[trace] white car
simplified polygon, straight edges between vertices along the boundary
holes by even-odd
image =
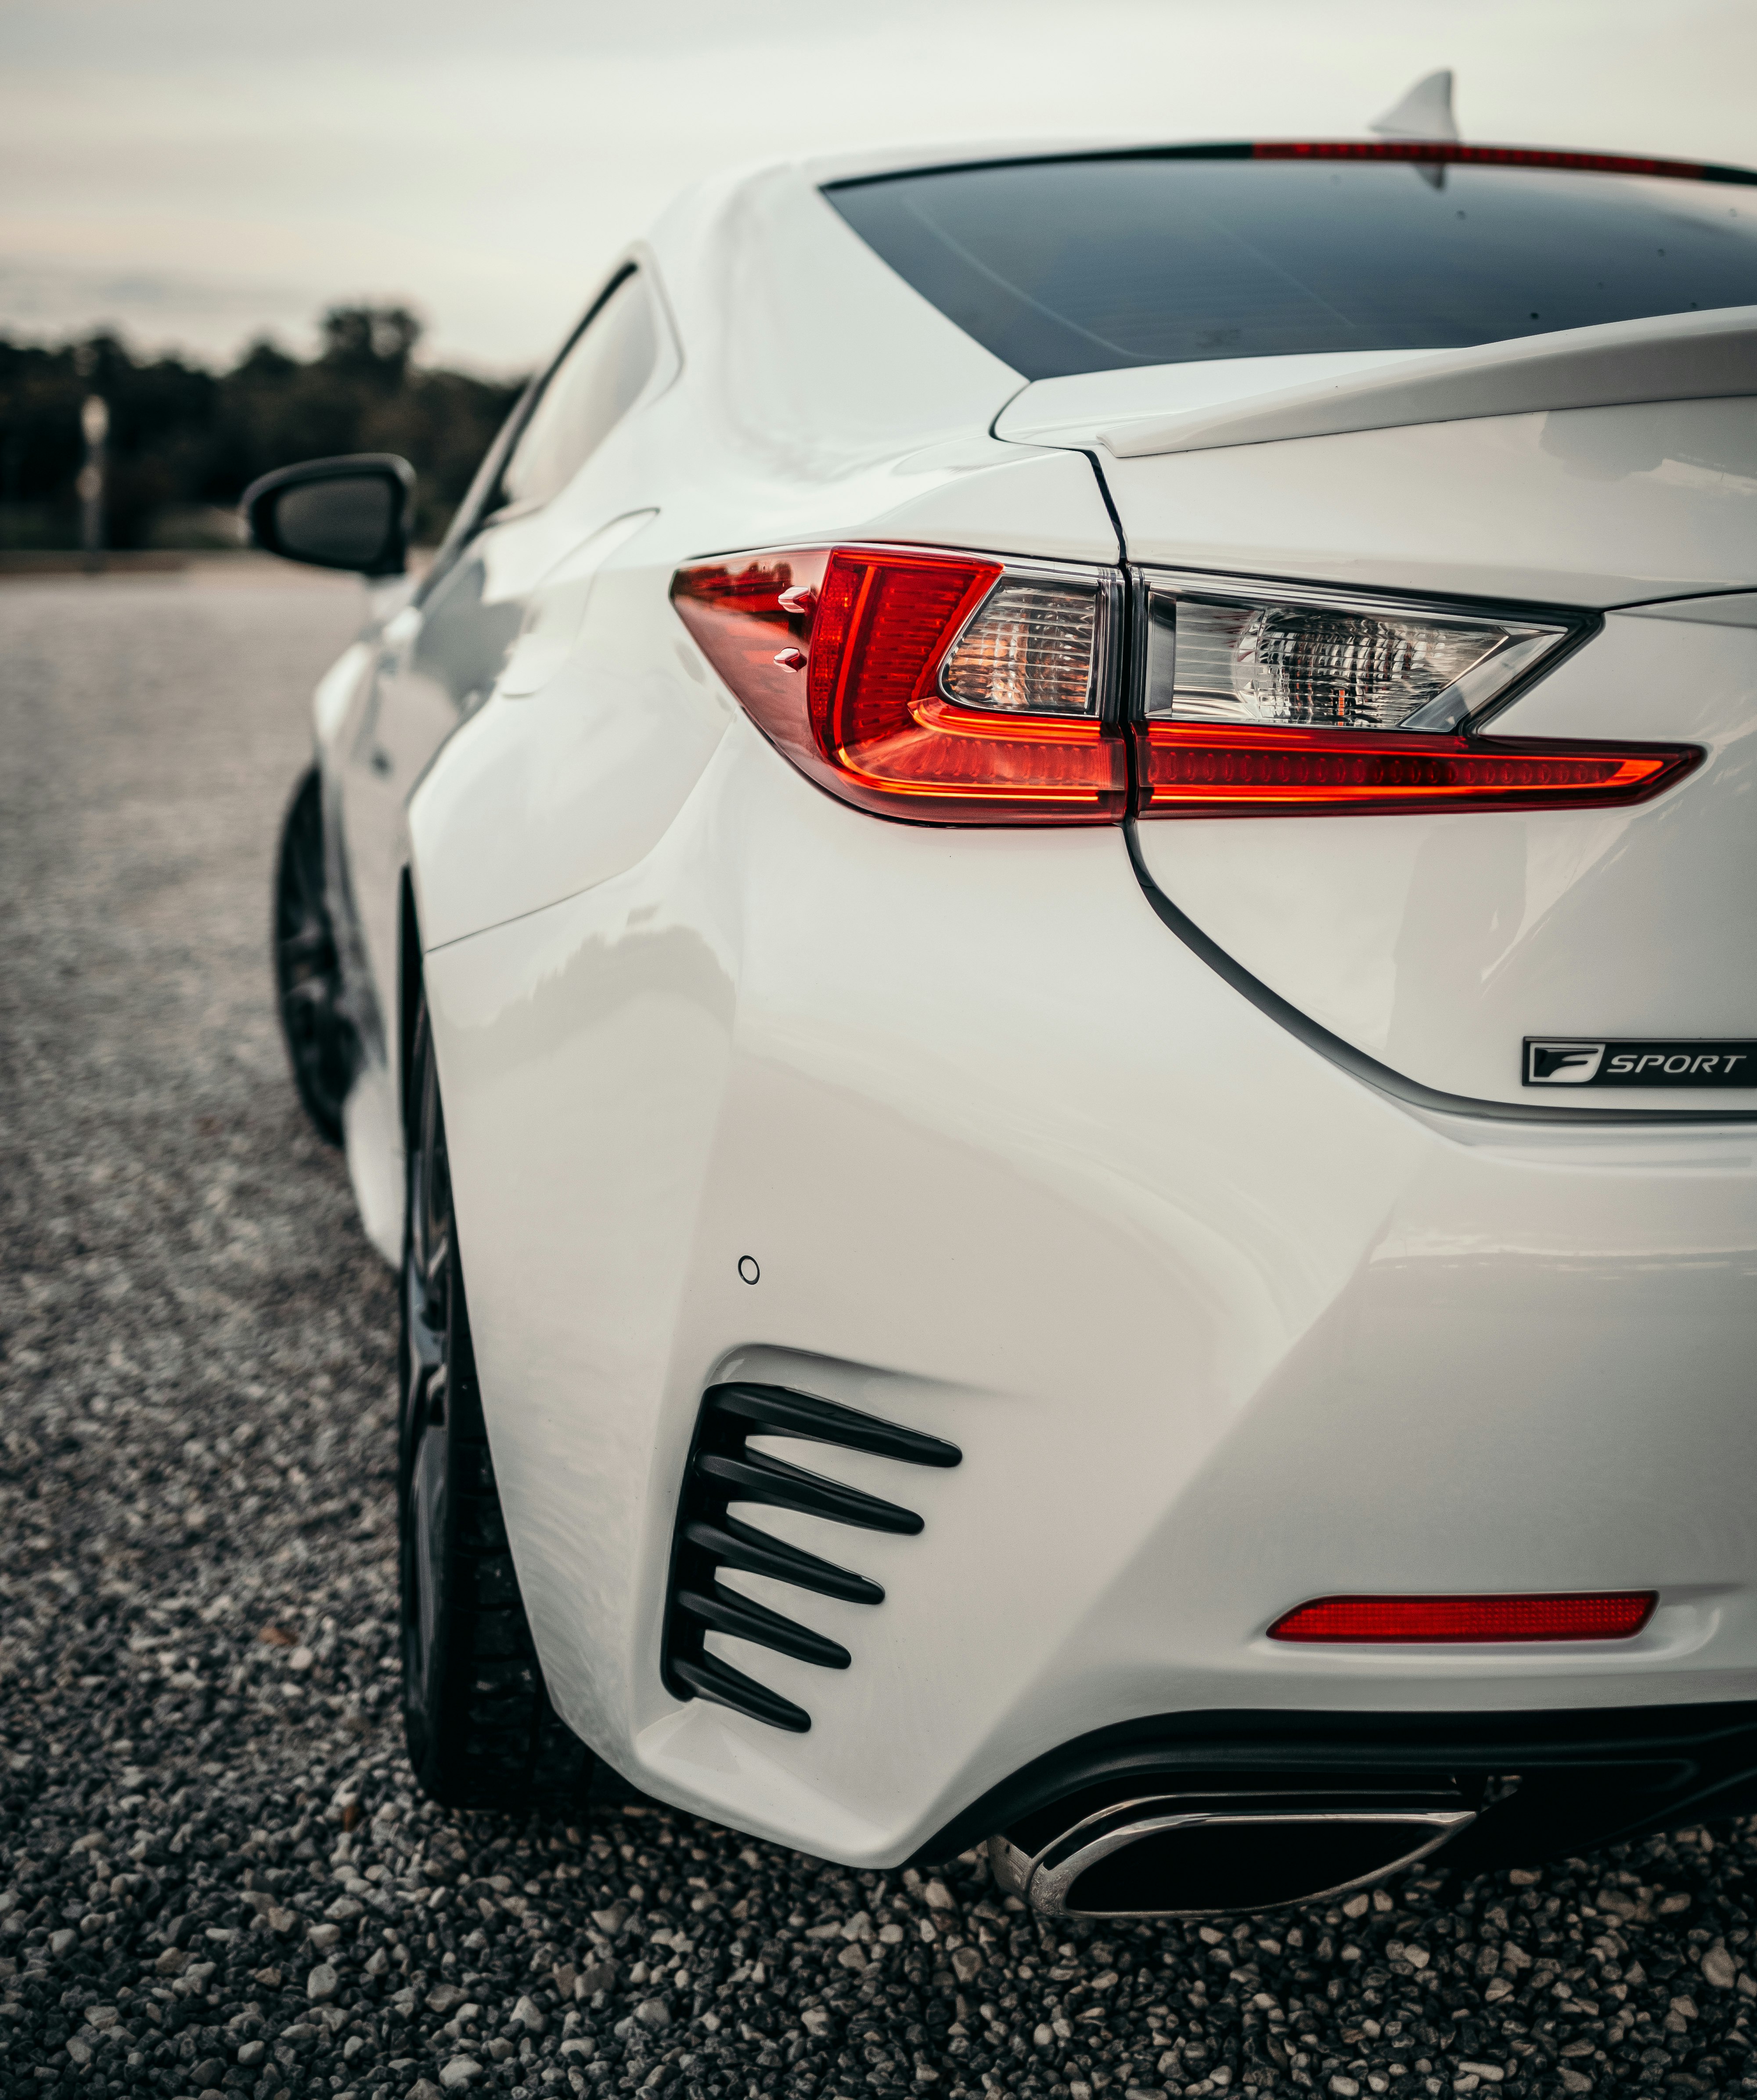
[[[422,1785],[458,1804],[567,1799],[595,1757],[678,1807],[854,1867],[936,1860],[987,1839],[999,1878],[1044,1914],[1257,1908],[1362,1883],[1432,1849],[1472,1869],[1757,1804],[1757,174],[1611,157],[1384,139],[946,154],[768,165],[695,190],[625,256],[497,441],[432,566],[404,576],[407,467],[377,456],[288,469],[246,499],[259,545],[376,578],[372,623],[318,688],[316,765],[294,800],[282,858],[277,956],[295,1074],[319,1124],[343,1139],[366,1232],[404,1275],[400,1499],[408,1738]]]

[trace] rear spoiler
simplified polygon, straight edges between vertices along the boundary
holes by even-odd
[[[1131,458],[1424,424],[1562,409],[1757,395],[1757,305],[1611,323],[1448,351],[1344,377],[1315,380],[1246,402],[1124,421],[1099,432],[1098,440],[1114,457]]]

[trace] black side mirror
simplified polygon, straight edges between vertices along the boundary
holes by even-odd
[[[395,455],[369,453],[302,462],[262,476],[245,490],[241,505],[253,545],[297,562],[381,577],[403,574],[406,567],[410,512],[416,474],[408,462]]]

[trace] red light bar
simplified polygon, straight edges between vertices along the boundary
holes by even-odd
[[[1269,1639],[1311,1643],[1497,1643],[1628,1639],[1647,1625],[1657,1604],[1657,1592],[1644,1591],[1487,1596],[1334,1596],[1308,1601],[1282,1616],[1269,1628]]]
[[[842,548],[695,565],[678,571],[671,591],[676,611],[756,724],[799,769],[838,798],[881,814],[931,823],[994,824],[1119,823],[1126,811],[1127,760],[1121,730],[1099,718],[968,708],[939,690],[939,672],[952,643],[1004,572],[989,557]]]
[[[1757,173],[1729,165],[1589,152],[1462,144],[1453,141],[1399,140],[1377,141],[1255,141],[1249,148],[1251,157],[1260,160],[1354,160],[1516,167],[1749,183],[1757,182]]]
[[[1587,743],[1552,739],[1472,739],[1463,736],[1159,721],[1137,731],[1138,814],[1147,817],[1359,814],[1418,809],[1551,809],[1630,804],[1657,794],[1694,767],[1703,756],[1699,748],[1628,743]]]

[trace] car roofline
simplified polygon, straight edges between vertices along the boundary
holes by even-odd
[[[1535,165],[1557,166],[1577,157],[1584,172],[1597,162],[1603,172],[1691,177],[1757,183],[1757,169],[1683,157],[1486,141],[1428,141],[1347,133],[1304,134],[1194,139],[1114,134],[1062,139],[1030,138],[939,142],[913,148],[881,147],[790,158],[766,164],[787,166],[820,188],[916,175],[1018,165],[1150,155],[1252,157],[1257,151],[1265,161],[1304,157],[1292,148],[1315,148],[1314,158],[1330,157],[1326,149],[1344,149],[1336,157],[1469,162],[1477,156],[1507,155],[1507,165],[1518,165],[1516,156],[1530,154]]]

